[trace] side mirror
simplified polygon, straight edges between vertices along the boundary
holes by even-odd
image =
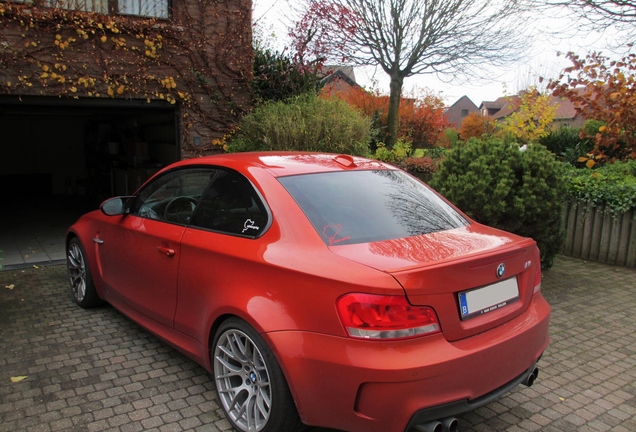
[[[107,200],[102,203],[100,207],[101,211],[106,215],[111,216],[123,215],[126,209],[123,197],[115,197]]]

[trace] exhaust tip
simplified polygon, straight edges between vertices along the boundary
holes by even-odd
[[[419,432],[444,432],[444,428],[441,422],[437,421],[432,421],[430,422],[429,422],[414,426],[413,430]]]
[[[536,366],[526,377],[522,383],[527,386],[529,387],[533,385],[535,381],[539,374],[539,370]]]
[[[444,432],[457,432],[458,430],[458,424],[459,424],[457,419],[453,417],[449,417],[442,420],[442,424]]]

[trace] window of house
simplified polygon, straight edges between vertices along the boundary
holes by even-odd
[[[118,0],[118,11],[120,14],[141,16],[145,17],[162,18],[169,18],[169,4],[168,0]]]
[[[461,109],[461,117],[465,117],[468,116],[469,113],[467,109],[463,109],[462,111]]]
[[[44,6],[62,9],[83,11],[86,12],[93,12],[107,14],[108,12],[108,0],[44,0]]]
[[[130,15],[153,18],[169,18],[169,0],[117,0],[117,13],[124,15]],[[43,5],[48,7],[87,12],[92,12],[104,14],[109,14],[109,0],[43,0]],[[19,2],[30,3],[34,0],[15,0]]]

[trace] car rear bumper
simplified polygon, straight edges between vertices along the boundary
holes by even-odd
[[[526,380],[528,376],[536,371],[536,362],[529,369],[502,386],[488,393],[473,400],[462,400],[429,408],[422,409],[414,414],[409,421],[407,428],[420,424],[455,416],[465,412],[473,410],[497,400]]]
[[[523,314],[492,330],[458,341],[450,343],[440,334],[402,341],[377,341],[359,340],[305,332],[274,332],[263,335],[273,348],[289,383],[302,420],[307,424],[333,428],[354,432],[402,432],[410,425],[418,423],[433,413],[440,412],[439,418],[476,408],[482,400],[486,403],[511,389],[520,382],[548,345],[548,328],[550,307],[539,293]]]

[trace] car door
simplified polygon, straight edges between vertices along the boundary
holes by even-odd
[[[263,199],[249,180],[238,172],[227,169],[220,169],[202,198],[191,221],[182,238],[181,259],[179,273],[179,300],[175,318],[175,329],[189,335],[198,340],[205,340],[209,329],[207,325],[211,312],[222,305],[228,294],[226,290],[236,286],[236,278],[252,275],[258,266],[249,265],[253,262],[259,263],[264,250],[262,242],[257,241],[268,229],[271,223],[271,215]]]
[[[99,269],[106,288],[115,296],[139,312],[165,325],[172,327],[177,298],[177,274],[180,258],[180,241],[201,196],[214,175],[215,170],[203,167],[187,167],[164,173],[145,186],[128,204],[127,214],[112,219],[110,224],[97,234]]]

